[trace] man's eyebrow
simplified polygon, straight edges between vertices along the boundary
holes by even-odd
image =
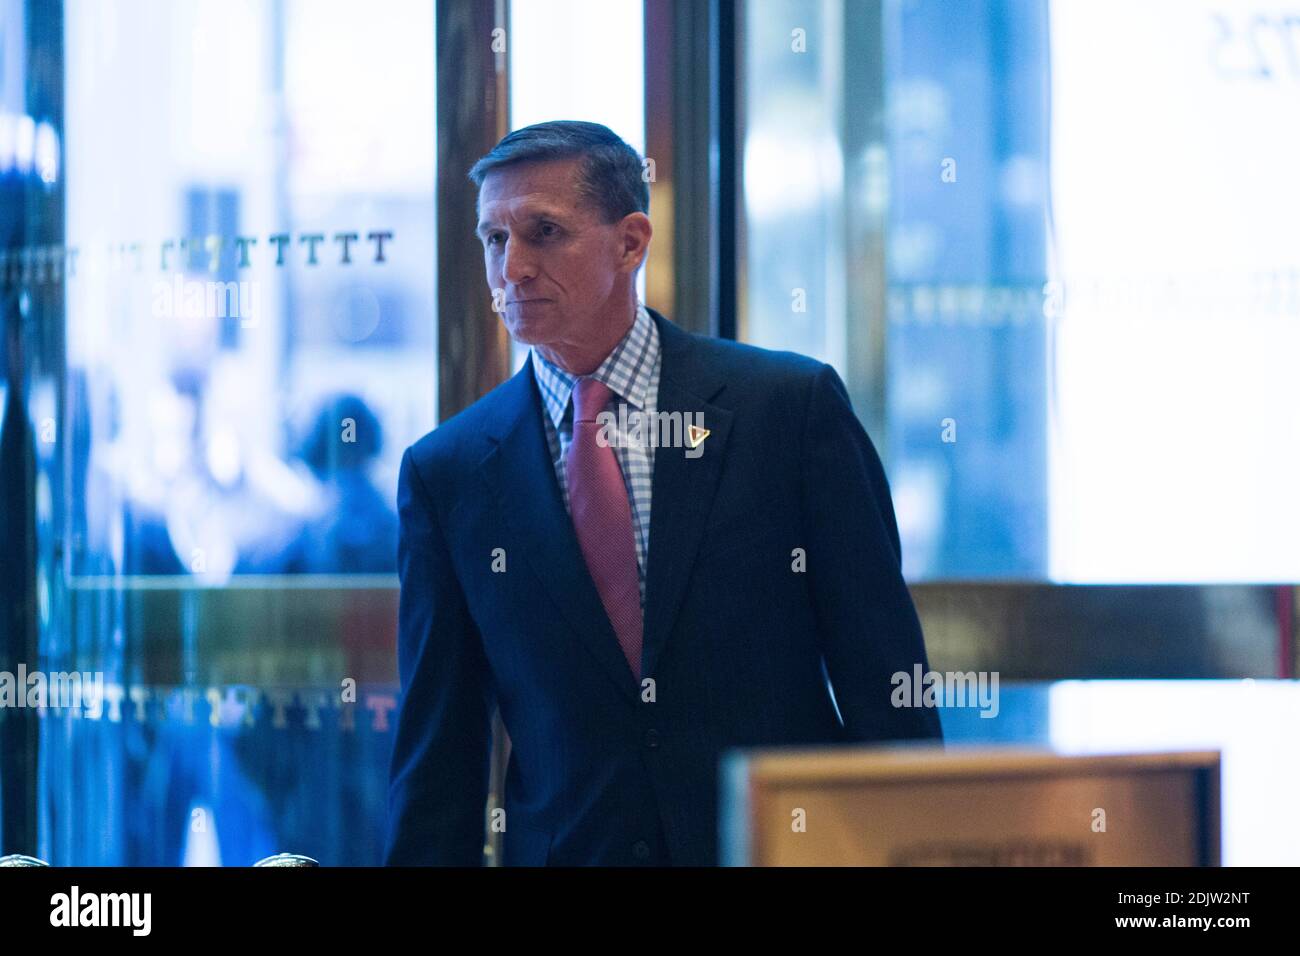
[[[526,211],[523,215],[515,217],[525,222],[530,223],[540,220],[552,220],[562,224],[568,221],[570,212],[560,207],[550,208],[535,207]],[[477,235],[482,235],[488,230],[500,227],[496,220],[490,218],[479,221],[475,231]]]

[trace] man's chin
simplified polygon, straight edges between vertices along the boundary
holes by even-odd
[[[545,332],[545,323],[535,320],[518,320],[504,322],[508,333],[515,342],[524,345],[533,345],[544,344],[551,339]]]
[[[514,342],[521,345],[532,346],[538,344],[540,339],[536,329],[526,324],[506,324],[508,334]]]

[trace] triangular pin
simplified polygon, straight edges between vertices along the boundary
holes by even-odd
[[[688,439],[692,449],[698,447],[711,432],[707,429],[692,424],[688,426]]]

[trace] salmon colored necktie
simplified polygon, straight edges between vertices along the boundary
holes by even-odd
[[[620,465],[612,445],[596,440],[601,427],[595,418],[606,406],[613,393],[609,387],[596,379],[584,377],[577,380],[573,394],[575,406],[573,433],[565,464],[571,515],[582,553],[607,615],[634,676],[641,678],[642,614],[640,603],[639,576],[631,511]]]

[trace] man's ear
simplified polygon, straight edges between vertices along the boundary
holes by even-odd
[[[621,254],[620,271],[634,273],[646,259],[653,230],[649,217],[642,212],[633,212],[624,217],[619,224],[619,240],[621,244]]]

